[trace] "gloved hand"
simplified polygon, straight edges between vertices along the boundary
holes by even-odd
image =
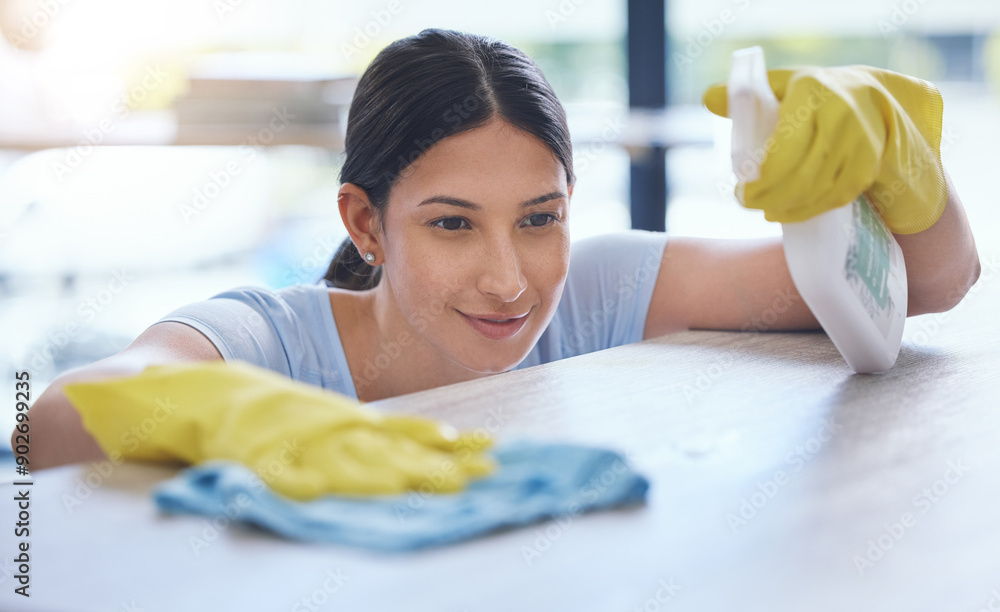
[[[480,452],[493,443],[487,435],[458,434],[452,427],[417,417],[380,414],[341,394],[322,389],[243,362],[219,361],[150,365],[138,376],[64,385],[63,392],[78,411],[87,430],[110,457],[117,450],[126,459],[178,460],[194,464],[212,458],[238,461],[256,472],[272,489],[288,497],[304,501],[325,494],[392,494],[429,486],[432,492],[452,492],[463,489],[470,478],[491,473],[495,461]]]
[[[943,213],[948,195],[940,155],[943,102],[937,89],[929,82],[869,66],[846,66],[842,67],[768,70],[768,80],[780,103],[777,127],[765,151],[759,179],[736,187],[745,207],[764,210],[767,221],[798,222],[851,202],[865,191],[892,232],[899,234],[913,234],[931,227]],[[725,84],[710,87],[702,98],[707,108],[716,115],[727,116],[727,92]]]

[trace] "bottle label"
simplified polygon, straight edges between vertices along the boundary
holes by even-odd
[[[890,296],[889,286],[891,269],[891,236],[878,216],[868,198],[863,193],[852,204],[852,223],[845,227],[849,237],[849,245],[845,262],[845,278],[850,288],[883,336],[888,337],[896,306]]]

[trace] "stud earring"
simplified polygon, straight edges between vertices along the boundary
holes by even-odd
[[[366,262],[370,264],[374,262],[376,257],[374,253],[370,252],[365,252],[363,257]]]

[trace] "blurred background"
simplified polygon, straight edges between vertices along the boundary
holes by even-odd
[[[572,238],[658,224],[672,234],[724,237],[778,236],[781,227],[764,222],[761,212],[741,209],[732,196],[728,121],[713,117],[699,105],[704,87],[725,79],[732,50],[756,44],[764,47],[769,66],[865,63],[925,78],[940,86],[946,100],[943,157],[972,219],[986,274],[991,269],[996,221],[992,180],[998,165],[1000,50],[1000,3],[966,0],[843,0],[836,3],[783,0],[512,0],[501,3],[473,3],[450,0],[0,0],[0,355],[0,380],[12,381],[14,371],[30,371],[36,396],[57,373],[114,354],[171,309],[246,283],[271,288],[318,281],[345,234],[335,203],[347,108],[356,78],[384,45],[427,27],[450,28],[499,37],[534,56],[568,110],[578,178],[570,215]],[[632,206],[638,198],[648,217],[639,221]]]

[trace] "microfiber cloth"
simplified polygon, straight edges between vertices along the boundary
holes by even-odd
[[[15,456],[12,448],[8,446],[0,444],[0,464],[5,464],[8,462],[15,463]]]
[[[324,496],[311,501],[295,501],[279,495],[263,485],[244,465],[227,461],[209,461],[187,469],[157,487],[153,494],[157,505],[164,513],[187,513],[226,517],[231,521],[253,524],[289,538],[303,541],[345,544],[378,551],[399,552],[444,545],[476,537],[502,528],[528,524],[547,518],[636,503],[644,501],[649,485],[647,479],[633,470],[621,455],[609,449],[517,439],[499,445],[490,452],[498,461],[498,470],[488,477],[474,480],[460,493],[434,494],[413,491],[399,495],[368,497]]]

